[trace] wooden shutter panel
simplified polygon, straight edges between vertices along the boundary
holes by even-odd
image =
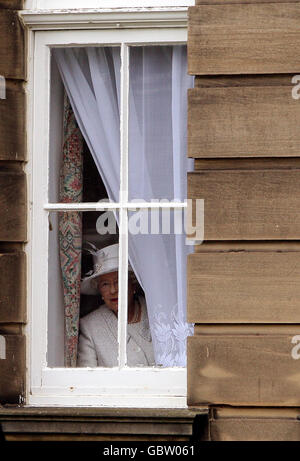
[[[23,86],[23,82],[14,80],[6,80],[6,99],[0,100],[0,160],[17,161],[25,160],[25,98],[25,92]]]
[[[195,159],[195,171],[188,176],[188,199],[204,199],[204,243],[195,247],[195,253],[188,257],[188,320],[195,323],[195,335],[188,339],[188,403],[192,408],[209,403],[213,409],[210,433],[213,440],[281,440],[280,429],[288,419],[286,407],[300,407],[299,389],[300,385],[299,361],[293,350],[298,341],[294,337],[300,334],[299,298],[300,240],[299,212],[300,208],[300,138],[300,101],[292,98],[292,76],[300,70],[300,53],[294,49],[299,43],[300,1],[231,1],[198,0],[195,7],[189,8],[188,64],[190,73],[196,76],[194,89],[189,91],[188,120],[188,156]],[[286,441],[300,439],[295,415],[285,432]],[[231,405],[235,416],[224,416],[221,411],[224,405]],[[257,407],[255,415],[242,413],[248,408]],[[259,430],[267,418],[266,431]],[[281,414],[276,413],[269,407],[280,408]]]
[[[266,441],[270,440],[283,441],[299,441],[300,437],[299,410],[295,409],[276,408],[272,409],[258,408],[232,408],[228,407],[215,409],[212,414],[210,431],[212,440],[219,441]]]
[[[25,253],[20,251],[20,252],[13,251],[12,253],[0,254],[0,284],[1,288],[0,295],[0,329],[2,324],[13,323],[25,323],[26,315],[25,310],[26,288],[26,266]]]
[[[0,259],[0,404],[24,404],[26,359],[25,348],[25,337],[22,332],[22,326],[26,321],[26,261],[22,243],[26,241],[26,215],[27,211],[26,182],[26,177],[23,171],[26,156],[25,117],[25,99],[24,82],[26,77],[25,72],[25,42],[24,31],[15,9],[22,8],[23,1],[17,0],[0,1],[0,67],[1,85],[5,77],[5,96],[1,87],[0,110]]]
[[[190,374],[188,382],[188,403],[192,406],[205,403],[210,403],[222,405],[244,406],[300,406],[299,383],[299,365],[292,355],[292,338],[299,333],[299,327],[295,326],[288,331],[279,327],[260,331],[256,327],[252,327],[250,331],[244,332],[242,328],[238,327],[228,332],[224,329],[214,334],[203,334],[203,326],[199,334],[197,326],[194,337],[189,338],[189,345],[188,366],[198,372]]]
[[[24,404],[25,380],[25,359],[26,361],[25,352],[25,337],[20,334],[1,334],[0,337],[1,346],[0,365],[0,404]],[[3,344],[5,345],[3,350]]]
[[[239,81],[228,82],[226,87],[198,87],[189,91],[189,137],[188,146],[189,156],[194,158],[251,157],[284,157],[299,156],[300,133],[299,128],[299,101],[292,98],[292,90],[293,86],[290,75],[288,83],[285,79],[278,79],[276,86],[274,81],[272,86],[260,85],[260,81],[249,81],[249,85],[238,86]],[[267,83],[264,79],[263,83]]]
[[[19,10],[23,8],[24,0],[0,0],[0,9],[10,9]]]
[[[242,170],[238,168],[225,170],[206,170],[196,171],[188,175],[188,193],[190,199],[204,198],[205,202],[205,209],[204,232],[206,240],[255,240],[300,239],[300,216],[299,212],[300,194],[300,169],[248,170]]]
[[[300,13],[300,7],[299,2],[246,3],[242,2],[231,4],[214,4],[209,5],[201,5],[190,8],[189,25],[189,72],[196,75],[219,74],[258,74],[298,72],[300,63],[300,33],[299,29]]]
[[[22,173],[9,171],[9,172],[4,171],[0,173],[0,201],[1,209],[0,232],[0,240],[8,242],[21,242],[26,240],[26,186],[25,175]]]
[[[257,323],[296,323],[300,324],[300,311],[299,307],[300,291],[300,253],[287,246],[280,251],[274,251],[266,245],[262,248],[249,249],[245,251],[227,251],[220,251],[207,249],[204,243],[196,253],[190,256],[188,262],[188,279],[189,283],[188,298],[188,321],[212,324]]]
[[[17,14],[17,12],[9,9],[0,8],[0,22],[1,26],[0,31],[0,75],[4,76],[7,79],[18,79],[22,80],[25,79],[25,50],[24,33],[23,28]]]

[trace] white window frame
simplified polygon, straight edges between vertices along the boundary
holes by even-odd
[[[24,9],[35,10],[58,10],[87,9],[108,8],[106,9],[121,8],[126,8],[173,7],[193,6],[195,4],[195,0],[25,0],[25,4]]]
[[[20,13],[23,20],[30,30],[29,47],[28,106],[28,163],[26,167],[28,178],[28,193],[30,205],[29,227],[28,232],[29,240],[26,246],[28,261],[28,306],[27,343],[28,374],[27,379],[27,406],[95,406],[120,407],[186,408],[186,368],[126,368],[125,346],[126,342],[127,316],[126,301],[127,283],[127,271],[121,271],[125,276],[120,278],[119,289],[121,303],[119,307],[121,320],[118,331],[120,358],[119,366],[114,368],[47,368],[48,260],[48,210],[75,209],[72,205],[48,204],[49,149],[50,135],[50,47],[120,45],[123,65],[121,112],[121,194],[119,204],[108,204],[107,208],[120,208],[120,267],[127,267],[128,259],[127,226],[126,213],[133,203],[128,203],[128,44],[172,44],[187,43],[187,8],[172,8],[166,9],[92,11],[78,12],[71,15],[61,12],[57,13],[24,11]],[[99,203],[89,204],[84,203],[74,206],[81,210],[99,210]],[[172,207],[185,207],[184,203],[174,203]],[[149,208],[154,206],[149,203],[142,206]]]

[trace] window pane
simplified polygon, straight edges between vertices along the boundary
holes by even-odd
[[[118,215],[113,212],[75,212],[50,212],[49,261],[49,342],[48,366],[118,366],[118,245]],[[109,199],[113,201],[119,200],[119,169],[120,165],[119,108],[120,48],[55,49],[53,53],[52,82],[50,160],[50,200],[56,202],[93,202]],[[186,48],[182,46],[151,46],[130,48],[129,139],[129,199],[160,200],[186,199],[186,174],[188,166],[185,149],[186,121],[186,91],[193,79],[186,76]],[[184,366],[186,357],[185,341],[192,328],[185,323],[185,261],[187,252],[183,233],[174,232],[172,219],[167,232],[162,219],[159,229],[150,227],[147,232],[135,233],[129,228],[129,255],[133,272],[129,267],[127,362],[129,366]],[[67,91],[70,104],[64,94],[62,79]],[[165,209],[162,216],[171,211]],[[133,215],[129,213],[130,222]]]
[[[49,285],[48,300],[49,304],[48,319],[48,367],[112,367],[118,365],[118,309],[119,305],[118,288],[118,222],[120,217],[112,211],[102,212],[50,212],[49,217]],[[138,281],[132,266],[128,267],[128,315],[127,338],[127,366],[154,366],[155,362],[144,291]],[[149,271],[154,267],[149,260]]]
[[[105,195],[112,201],[119,201],[120,175],[120,118],[119,114],[120,94],[120,47],[90,47],[83,48],[53,49],[52,56],[51,102],[50,124],[51,132],[50,147],[49,198],[50,202],[71,201],[98,201]],[[68,183],[66,187],[70,186],[78,191],[78,200],[71,196],[61,197],[59,179],[61,174],[68,174]],[[85,185],[83,197],[79,198],[83,182]],[[74,160],[76,167],[74,171]]]
[[[183,211],[166,209],[149,211],[144,209],[129,213],[129,258],[138,279],[144,291],[144,295],[141,299],[142,306],[146,305],[148,314],[148,320],[144,314],[141,321],[147,333],[147,322],[149,321],[156,366],[170,367],[186,365],[186,337],[192,334],[192,325],[186,324],[186,263],[187,255],[192,247],[185,245],[185,236],[183,232]],[[147,344],[148,337],[144,333],[143,344]]]
[[[93,367],[100,366],[108,367],[117,366],[118,350],[117,336],[118,330],[117,308],[118,304],[118,240],[118,228],[114,212],[51,212],[49,218],[49,286],[48,341],[48,365],[62,367],[89,366]],[[110,233],[103,234],[109,225]]]
[[[192,162],[186,158],[187,94],[187,89],[193,85],[193,77],[187,75],[186,46],[182,45],[174,46],[147,46],[130,48],[129,139],[129,200],[140,198],[149,201],[153,199],[182,200],[186,199],[186,171],[192,168]]]

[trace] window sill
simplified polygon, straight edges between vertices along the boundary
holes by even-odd
[[[6,440],[79,440],[102,441],[113,440],[117,441],[134,440],[156,440],[160,441],[167,440],[188,441],[192,434],[193,422],[196,415],[208,415],[209,410],[206,405],[195,410],[183,409],[149,409],[133,408],[129,409],[117,408],[38,408],[26,407],[20,408],[0,407],[0,423]],[[206,427],[202,427],[205,434]],[[206,426],[205,420],[202,426]]]

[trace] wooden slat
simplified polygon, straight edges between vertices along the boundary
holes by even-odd
[[[23,330],[23,325],[20,323],[1,323],[0,326],[0,334],[13,334],[18,335],[22,334]]]
[[[195,76],[194,87],[197,88],[206,88],[219,87],[223,88],[229,87],[270,86],[287,86],[291,88],[296,85],[292,81],[294,74],[268,74],[264,75],[239,75],[221,76],[217,75],[203,76]]]
[[[300,332],[300,324],[255,324],[240,324],[239,325],[233,324],[195,324],[194,329],[194,336],[210,336],[214,335],[221,336],[233,336],[237,334],[240,336],[254,335],[267,336],[272,335],[278,336],[287,335],[294,336],[296,331]]]
[[[211,421],[210,428],[211,441],[300,441],[300,423],[296,418],[292,420],[288,419],[272,419],[260,418],[256,419],[242,418],[237,418],[233,419],[221,419]]]
[[[198,253],[189,255],[187,276],[188,284],[188,322],[197,323],[300,323],[300,311],[299,307],[300,291],[300,252],[279,253],[275,252],[253,252]]]
[[[194,253],[221,252],[244,251],[267,252],[300,252],[300,240],[287,240],[273,241],[269,241],[206,241],[199,245],[194,246]]]
[[[192,406],[205,403],[215,404],[261,406],[300,406],[300,361],[292,358],[292,337],[299,334],[299,329],[295,328],[294,336],[286,335],[279,336],[266,335],[198,336],[188,338],[188,404]]]
[[[260,169],[300,169],[300,157],[277,158],[273,158],[215,158],[203,159],[199,158],[194,160],[194,170],[214,170],[218,169],[222,170],[243,169],[247,170]]]
[[[21,174],[6,172],[0,172],[0,241],[26,241],[26,184],[25,175]]]
[[[19,10],[23,8],[24,0],[0,0],[0,9],[12,9]]]
[[[300,64],[300,33],[299,29],[300,13],[300,3],[260,3],[253,4],[240,2],[235,4],[201,5],[189,8],[188,60],[189,73],[196,75],[215,74],[256,74],[279,73],[298,73]]]
[[[246,407],[218,406],[214,406],[211,411],[211,419],[229,419],[240,418],[257,419],[261,418],[266,419],[296,419],[300,414],[300,407]]]
[[[188,173],[188,199],[204,199],[204,240],[266,240],[289,239],[300,239],[300,170],[255,170],[251,171],[231,170],[208,171]],[[188,234],[192,234],[192,230],[188,229]]]
[[[1,242],[0,240],[0,253],[4,253],[14,251],[22,251],[23,249],[23,243],[21,242]]]
[[[9,254],[0,254],[0,284],[1,288],[0,293],[0,323],[24,323],[26,318],[25,316],[26,300],[26,280],[25,276],[26,272],[25,253],[13,253]]]
[[[265,441],[269,440],[280,441],[300,441],[300,426],[298,418],[300,412],[300,408],[279,408],[273,407],[269,408],[253,407],[225,407],[214,407],[212,413],[210,424],[210,430],[211,440],[216,441],[228,441],[232,440],[237,441]]]
[[[293,99],[290,87],[286,86],[254,87],[201,88],[189,90],[188,137],[188,156],[197,158],[202,157],[206,158],[213,157],[280,157],[299,156],[300,134],[299,126],[300,122],[300,101]]]
[[[25,160],[26,143],[25,132],[25,94],[22,82],[15,82],[10,80],[6,80],[6,99],[0,100],[0,160],[7,160],[11,161],[16,160],[21,161]]]
[[[24,31],[20,22],[17,12],[7,9],[0,9],[0,74],[6,78],[15,79],[25,79],[25,52]]]
[[[0,338],[5,338],[6,354],[6,358],[4,359],[0,357],[0,404],[20,404],[24,403],[25,373],[25,337],[16,335],[5,335]],[[1,340],[1,346],[3,341]]]

